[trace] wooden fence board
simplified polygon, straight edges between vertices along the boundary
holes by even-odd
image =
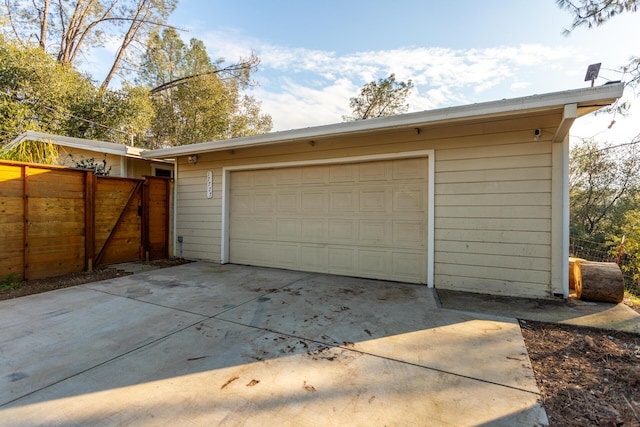
[[[161,253],[168,255],[168,237],[163,240],[169,219],[168,202],[168,180],[148,178],[152,182],[143,199],[143,180],[114,177],[97,177],[90,171],[24,163],[0,161],[0,235],[4,236],[0,249],[0,278],[13,272],[22,278],[32,279],[81,271],[87,268],[92,268],[101,252],[102,264],[143,259],[145,250],[149,251],[148,235]],[[155,214],[151,220],[144,213],[151,211]],[[144,202],[153,207],[143,207]],[[108,248],[103,247],[108,241]]]
[[[169,241],[170,213],[170,181],[166,179],[157,177],[149,177],[145,183],[144,208],[144,221],[145,219],[144,233],[146,256],[151,260],[160,259],[168,257]]]
[[[23,257],[21,252],[16,251],[9,255],[4,255],[0,260],[0,278],[6,275],[14,274],[19,277],[23,276],[22,275],[22,267]]]

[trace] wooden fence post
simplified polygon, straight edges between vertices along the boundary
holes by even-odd
[[[29,206],[28,195],[28,165],[21,165],[22,173],[21,172],[22,177],[23,215],[23,280],[29,280],[29,274],[28,265],[29,263],[29,247],[28,249],[29,241],[29,219],[28,210]]]
[[[94,171],[86,171],[85,174],[85,266],[86,270],[90,272],[93,271],[95,255],[95,193],[96,185]]]
[[[150,241],[149,234],[149,218],[150,188],[149,177],[144,177],[144,181],[142,189],[142,219],[141,217],[142,231],[141,229],[142,234],[141,238],[142,242],[143,252],[142,256],[145,262],[149,262]]]

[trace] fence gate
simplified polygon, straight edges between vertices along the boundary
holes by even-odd
[[[169,229],[169,211],[170,189],[168,179],[159,177],[147,177],[143,180],[111,177],[96,177],[94,210],[95,237],[95,265],[105,265],[131,261],[164,259],[168,257]]]
[[[94,205],[95,265],[102,265],[141,260],[143,256],[143,245],[142,236],[143,224],[142,195],[143,181],[137,179],[115,178],[97,176],[95,180]]]

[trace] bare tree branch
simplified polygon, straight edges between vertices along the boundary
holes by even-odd
[[[5,7],[7,11],[7,17],[8,15],[10,25],[15,36],[17,41],[19,42],[21,46],[25,46],[24,42],[20,36],[15,25],[15,21],[13,17],[11,5],[10,6],[9,0],[5,0]]]

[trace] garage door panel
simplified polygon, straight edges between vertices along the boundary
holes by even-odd
[[[357,250],[354,248],[350,248],[328,247],[328,272],[332,274],[352,274],[357,268]]]
[[[301,184],[327,184],[329,181],[329,173],[330,169],[329,166],[323,166],[313,166],[302,168],[301,180]]]
[[[264,170],[257,170],[254,174],[253,181],[247,180],[247,182],[254,182],[256,187],[273,186],[275,183],[275,171],[272,169],[266,169]]]
[[[358,212],[357,192],[355,190],[343,189],[337,190],[331,190],[329,193],[329,213],[344,213],[346,212],[351,213]]]
[[[339,164],[337,165],[331,165],[330,168],[329,183],[339,183],[356,182],[358,174],[358,164]]]
[[[276,229],[275,220],[272,218],[266,217],[268,218],[256,218],[253,222],[253,238],[259,240],[271,240],[275,241],[277,236]],[[239,235],[240,238],[246,238],[240,235]],[[233,225],[233,218],[232,223]]]
[[[307,242],[326,243],[328,239],[328,219],[317,218],[319,219],[303,219],[301,232],[302,236],[302,241]]]
[[[239,172],[234,172],[231,178],[230,188],[233,190],[235,189],[248,188],[252,188],[254,183],[254,177],[255,175],[254,171],[237,171]]]
[[[324,214],[328,212],[328,191],[321,189],[315,189],[311,190],[301,190],[301,208],[303,213],[316,215],[320,214]]]
[[[425,211],[426,201],[425,194],[426,196],[426,189],[416,186],[403,186],[400,188],[395,188],[393,192],[393,212],[421,212]]]
[[[355,228],[355,220],[343,219],[329,219],[329,242],[333,243],[342,244],[354,244],[356,240],[357,232]]]
[[[252,257],[253,253],[252,248],[252,242],[236,239],[233,243],[230,248],[230,259],[234,260],[233,262],[241,264],[253,264],[253,260]]]
[[[424,165],[424,159],[420,158],[410,159],[396,160],[392,161],[392,176],[394,180],[419,180],[426,179],[426,169]]]
[[[265,266],[273,265],[275,261],[274,252],[274,243],[270,242],[264,242],[259,241],[253,242],[252,249],[252,259],[256,261],[258,265]]]
[[[301,168],[285,168],[283,169],[278,169],[276,172],[276,183],[278,186],[295,185],[299,185],[301,182]]]
[[[405,246],[417,248],[422,247],[425,237],[424,223],[421,221],[409,221],[395,220],[393,223],[393,246]]]
[[[277,213],[298,213],[300,209],[300,196],[299,191],[277,191],[276,195],[277,205]]]
[[[253,211],[253,195],[248,191],[245,190],[239,191],[240,190],[233,192],[232,191],[231,202],[234,208],[234,213],[242,215],[243,214],[251,214]]]
[[[379,278],[388,277],[389,269],[389,252],[382,250],[365,250],[363,249],[359,251],[359,270],[367,277]]]
[[[275,266],[285,268],[289,268],[296,269],[300,264],[300,244],[287,244],[281,243],[277,245],[276,252],[276,262]]]
[[[254,228],[253,224],[254,220],[252,217],[239,217],[237,216],[231,219],[231,226],[234,231],[234,237],[241,239],[249,239],[253,238],[253,232]]]
[[[253,198],[253,212],[257,214],[264,214],[271,213],[275,211],[274,200],[274,191],[262,191],[254,193]]]
[[[423,272],[424,260],[420,253],[412,253],[394,252],[392,257],[393,265],[393,274],[395,277],[402,278],[409,281],[414,281],[422,276]]]
[[[301,245],[300,251],[301,257],[300,262],[301,270],[316,272],[328,272],[328,249],[326,245]]]
[[[385,214],[391,211],[390,195],[392,190],[391,188],[379,187],[378,188],[372,187],[368,187],[359,191],[359,202],[360,212],[371,214],[374,213]]]
[[[366,246],[388,246],[392,244],[391,234],[389,225],[390,221],[388,220],[380,219],[378,220],[360,220],[359,223],[358,244]]]
[[[229,262],[392,280],[426,283],[427,195],[427,159],[388,160],[362,163],[328,165],[259,171],[231,172],[229,249]]]
[[[278,218],[276,228],[277,236],[277,240],[282,241],[291,241],[300,242],[301,238],[301,223],[300,219],[296,218]]]

